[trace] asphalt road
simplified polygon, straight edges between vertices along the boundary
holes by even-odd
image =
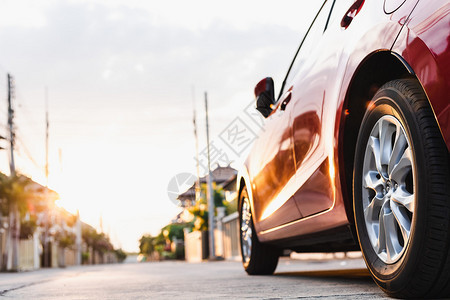
[[[183,262],[158,262],[72,267],[64,269],[48,269],[30,272],[16,273],[0,273],[0,298],[25,299],[214,299],[218,298],[231,299],[244,299],[248,298],[265,299],[312,299],[316,298],[337,299],[382,299],[386,297],[371,279],[361,259],[331,260],[321,261],[317,260],[303,261],[282,259],[274,275],[270,276],[247,276],[240,263],[225,261],[190,264]]]

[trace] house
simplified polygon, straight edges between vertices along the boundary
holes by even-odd
[[[229,166],[222,167],[218,165],[211,173],[211,181],[214,182],[218,186],[222,187],[225,192],[231,192],[236,189],[236,184],[237,170],[228,165]],[[176,198],[180,201],[180,206],[183,208],[188,208],[194,206],[196,202],[196,183],[188,189],[183,193]],[[206,184],[209,177],[209,173],[207,175],[200,178],[199,181],[200,185]]]

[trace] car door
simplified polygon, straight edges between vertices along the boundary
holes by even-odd
[[[288,75],[286,88],[292,91],[292,108],[291,113],[296,174],[296,185],[298,189],[294,194],[295,201],[303,217],[309,216],[331,208],[334,202],[334,198],[332,176],[333,170],[328,157],[327,146],[331,142],[323,136],[324,119],[323,107],[327,94],[326,86],[330,75],[335,72],[336,64],[335,54],[329,52],[336,50],[331,45],[327,44],[328,28],[331,17],[336,8],[335,1],[328,0],[322,8],[301,47],[293,67],[292,74]]]
[[[295,56],[282,87],[277,105],[269,118],[263,131],[256,142],[251,155],[250,170],[253,186],[254,218],[255,216],[257,231],[263,231],[297,220],[303,217],[298,205],[301,201],[295,198],[295,194],[298,189],[296,170],[298,169],[295,154],[295,149],[300,150],[299,145],[295,145],[293,125],[298,127],[298,122],[291,117],[297,116],[294,111],[299,106],[289,101],[299,92],[294,90],[295,74],[301,66],[300,55]],[[327,20],[323,18],[325,9],[330,11],[333,1],[324,1],[316,17],[307,32],[304,39],[299,48],[300,54],[304,54],[312,49],[314,40],[322,34]],[[320,122],[314,114],[307,113],[306,117],[314,123],[312,127],[316,133],[320,127]],[[316,107],[316,111],[321,110]],[[299,140],[297,135],[297,144]]]
[[[295,175],[295,166],[294,162],[292,137],[290,123],[290,111],[280,109],[280,101],[266,122],[264,127],[255,143],[250,156],[249,171],[251,177],[253,194],[254,216],[258,230],[266,230],[285,223],[301,218],[300,213],[291,195],[286,195],[283,191],[285,186],[292,182]]]

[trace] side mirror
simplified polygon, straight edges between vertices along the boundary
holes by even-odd
[[[269,116],[272,111],[272,106],[275,102],[274,93],[274,83],[272,77],[266,77],[257,84],[255,88],[256,105],[256,109],[266,118]]]

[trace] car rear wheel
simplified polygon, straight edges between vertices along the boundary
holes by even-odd
[[[367,265],[375,281],[385,292],[396,297],[440,297],[449,295],[450,263],[450,196],[449,153],[444,143],[425,94],[417,81],[412,79],[403,79],[389,82],[380,88],[369,105],[362,122],[356,147],[353,184],[354,212],[359,242]]]
[[[257,236],[254,227],[250,201],[245,187],[241,194],[240,201],[240,208],[239,212],[240,218],[240,240],[242,260],[245,271],[250,275],[264,275],[273,274],[278,263],[279,255],[279,250],[276,248],[270,245],[260,243]]]

